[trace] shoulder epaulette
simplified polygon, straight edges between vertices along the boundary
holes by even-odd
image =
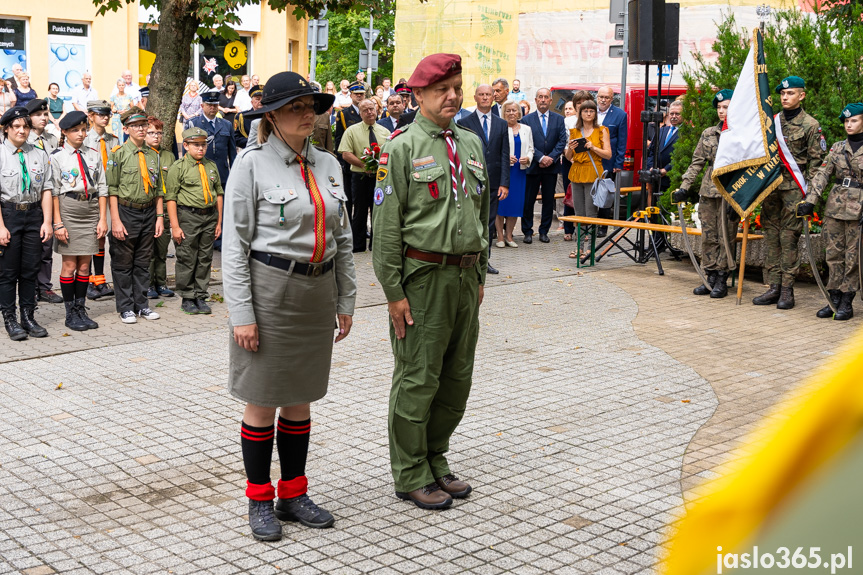
[[[406,132],[409,128],[411,124],[407,124],[401,128],[396,129],[388,136],[387,140],[392,140],[397,136],[401,134]]]
[[[328,154],[332,156],[337,159],[338,159],[336,155],[334,153],[323,147],[318,145],[313,145],[313,147],[320,151]]]
[[[62,148],[58,148],[60,147],[56,148],[48,155],[53,155],[57,153],[62,150]]]
[[[343,128],[343,129],[347,129],[345,117],[344,110],[339,111],[339,117],[341,121]]]

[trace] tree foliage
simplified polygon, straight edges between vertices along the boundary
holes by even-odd
[[[801,76],[806,82],[806,97],[802,104],[805,110],[819,121],[828,145],[845,138],[845,133],[838,115],[847,103],[860,101],[863,90],[863,76],[860,72],[863,52],[863,26],[849,27],[818,12],[809,14],[796,10],[774,12],[774,22],[766,28],[764,42],[765,57],[771,86],[775,86],[788,75]],[[711,103],[713,95],[719,89],[734,87],[750,47],[751,31],[739,26],[732,15],[718,25],[717,39],[712,48],[719,56],[716,62],[708,62],[700,55],[695,55],[695,66],[682,72],[688,89],[684,96],[683,123],[691,128],[681,130],[672,158],[671,185],[662,200],[667,209],[670,205],[670,192],[679,186],[702,131],[719,121]],[[774,114],[781,111],[780,99],[773,95]],[[861,9],[858,5],[854,10],[854,18],[860,19]],[[693,187],[700,186],[700,179]]]
[[[369,10],[356,8],[348,11],[327,16],[329,23],[329,38],[327,51],[317,53],[316,80],[323,85],[328,81],[333,81],[337,89],[341,79],[354,80],[358,69],[359,49],[366,49],[359,28],[369,26]],[[395,4],[392,8],[375,16],[373,24],[375,28],[381,31],[373,47],[379,52],[378,71],[373,73],[373,77],[365,79],[373,86],[380,84],[384,77],[392,78],[394,51]]]

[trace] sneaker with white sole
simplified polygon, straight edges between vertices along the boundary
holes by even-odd
[[[138,315],[143,318],[149,320],[157,320],[161,317],[159,314],[149,308],[144,308],[138,311]]]
[[[122,323],[131,324],[137,323],[137,318],[135,312],[128,310],[121,313],[120,315]]]

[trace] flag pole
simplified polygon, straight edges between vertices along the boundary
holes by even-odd
[[[741,255],[740,259],[738,283],[737,296],[737,305],[740,305],[742,300],[742,294],[744,278],[746,253],[749,227],[749,218],[747,217],[744,222],[743,235],[741,249]]]

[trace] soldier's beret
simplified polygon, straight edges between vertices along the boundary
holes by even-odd
[[[797,76],[789,76],[782,80],[779,85],[775,88],[776,93],[781,93],[782,90],[792,88],[796,88],[805,89],[805,81],[801,78]]]
[[[361,92],[365,93],[366,89],[365,85],[358,81],[356,81],[349,85],[349,91],[352,93],[357,92]]]
[[[86,113],[76,110],[69,113],[62,118],[59,123],[60,130],[67,130],[80,124],[89,122]]]
[[[724,101],[731,100],[733,95],[733,90],[729,89],[723,89],[716,93],[713,99],[712,103],[714,108],[718,108],[718,104]]]
[[[101,115],[111,115],[111,107],[110,103],[104,100],[88,100],[87,103],[87,110]]]
[[[30,115],[27,109],[23,106],[16,106],[7,110],[0,118],[0,126],[5,127],[17,119],[21,118],[25,118],[29,120]]]
[[[42,111],[48,111],[48,103],[46,99],[34,99],[28,102],[27,102],[25,106],[28,112],[31,114]]]
[[[208,137],[208,133],[200,127],[190,127],[182,132],[182,137],[184,142],[189,140],[202,138],[206,139]]]
[[[394,89],[397,94],[408,94],[412,93],[412,90],[408,87],[407,83],[399,83],[395,85]]]
[[[437,53],[424,58],[419,62],[407,83],[408,86],[413,89],[426,87],[435,83],[445,80],[462,72],[461,58],[458,54]]]
[[[130,124],[139,122],[143,121],[147,121],[147,116],[145,112],[137,106],[133,106],[128,110],[122,113],[120,117],[122,123],[125,127]]]
[[[220,97],[220,92],[214,90],[202,94],[202,103],[209,104],[218,105]]]
[[[863,115],[863,103],[857,102],[859,103],[851,103],[847,105],[839,116],[839,119],[844,121],[846,119],[852,117],[856,115]]]
[[[259,85],[255,85],[250,87],[248,94],[250,98],[259,97],[263,97],[263,86]]]

